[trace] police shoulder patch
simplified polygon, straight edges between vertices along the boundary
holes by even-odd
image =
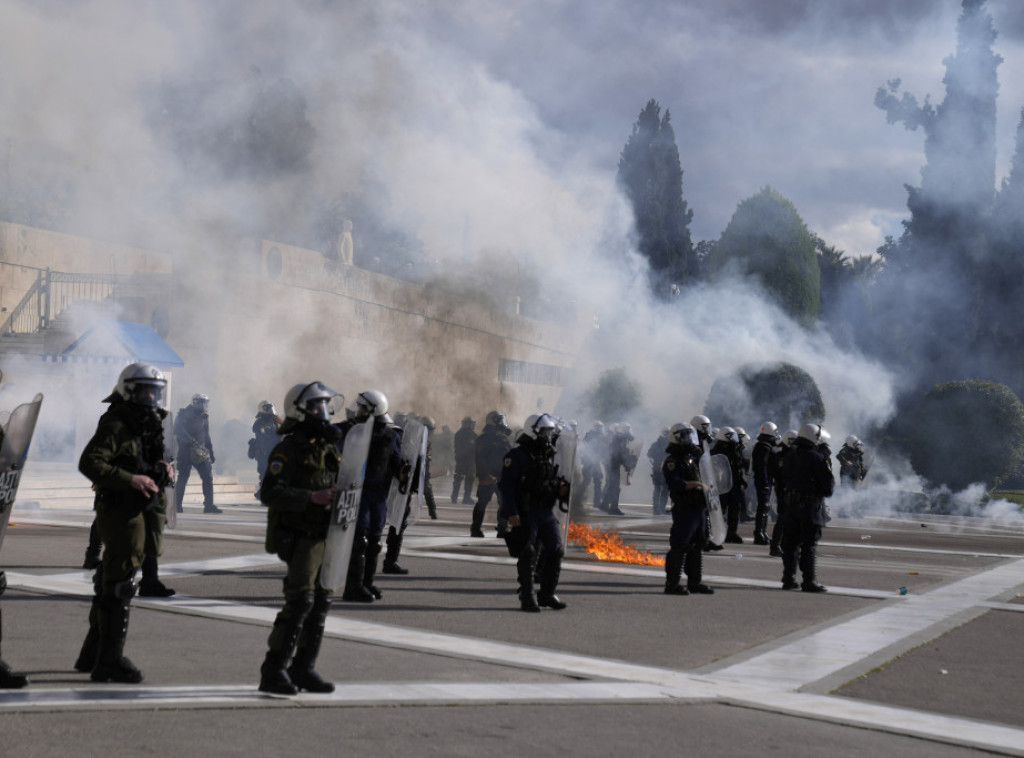
[[[509,468],[507,467],[511,466],[512,461],[511,458],[507,457],[504,460],[504,467]]]
[[[676,466],[676,464],[674,460],[670,458],[665,462],[665,467],[669,470],[673,470]]]
[[[270,462],[268,469],[268,473],[274,475],[278,475],[283,470],[284,466],[284,461],[280,459],[275,459]]]

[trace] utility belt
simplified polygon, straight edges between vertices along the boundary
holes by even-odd
[[[94,500],[94,511],[100,505],[111,507],[121,506],[126,507],[135,513],[150,511],[157,511],[164,512],[165,504],[161,502],[162,488],[154,493],[143,493],[133,490],[127,493],[106,488],[96,490]]]

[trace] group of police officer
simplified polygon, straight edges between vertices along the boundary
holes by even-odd
[[[285,396],[283,420],[275,430],[278,438],[262,470],[259,498],[268,508],[265,547],[288,565],[283,582],[284,606],[275,618],[261,670],[259,690],[289,696],[301,690],[326,693],[335,689],[314,670],[334,592],[318,582],[325,555],[325,546],[346,437],[355,424],[373,421],[353,545],[342,600],[370,603],[383,597],[374,583],[385,523],[388,492],[394,480],[405,483],[416,476],[400,455],[402,431],[389,416],[387,398],[378,391],[361,392],[340,423],[332,423],[333,410],[345,401],[340,394],[319,381],[294,385]],[[114,390],[104,401],[110,404],[80,458],[79,469],[94,484],[96,523],[105,549],[95,575],[88,633],[75,666],[98,682],[138,683],[144,676],[124,654],[135,574],[147,556],[160,556],[172,473],[164,448],[166,380],[157,368],[137,362],[122,370]],[[493,411],[476,445],[475,467],[479,483],[471,533],[478,536],[488,500],[499,495],[499,528],[517,562],[520,608],[529,613],[567,607],[555,594],[565,551],[555,507],[568,502],[570,476],[555,465],[556,443],[564,425],[550,414],[530,415],[514,442],[503,414]],[[774,489],[778,504],[779,549],[783,560],[783,589],[825,592],[816,579],[815,548],[826,519],[824,499],[832,494],[833,482],[827,432],[816,424],[805,424],[791,439],[779,438],[774,423],[763,424],[753,456],[759,509],[754,541],[764,544],[769,494]],[[707,487],[700,474],[700,457],[712,453],[710,420],[702,416],[670,428],[662,469],[673,518],[666,564],[666,594],[714,593],[702,580],[702,553],[709,541]],[[0,685],[24,686],[5,666],[0,666]],[[728,442],[736,430],[718,431],[719,442]],[[794,581],[798,564],[803,582]],[[736,533],[730,510],[730,534]],[[277,416],[272,404],[265,412]]]

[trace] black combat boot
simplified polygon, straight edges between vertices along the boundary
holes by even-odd
[[[518,592],[521,604],[521,610],[538,614],[541,610],[536,597],[534,586],[534,561],[535,551],[528,545],[520,554],[517,565],[519,588]]]
[[[6,663],[0,657],[0,689],[19,689],[25,687],[28,683],[27,677],[23,675],[14,673]],[[2,617],[0,617],[0,642],[2,642]]]
[[[560,549],[554,552],[545,550],[542,556],[541,576],[540,589],[537,595],[537,601],[538,605],[556,610],[566,609],[567,605],[554,594],[559,580],[563,551]]]
[[[783,562],[782,590],[789,590],[796,589],[800,586],[795,580],[795,575],[797,567],[797,561],[795,551],[780,551],[782,556]]]
[[[485,511],[480,509],[474,508],[472,520],[470,536],[476,538],[483,538],[485,536],[482,530],[482,524],[485,513]]]
[[[363,580],[365,569],[367,542],[365,530],[357,530],[355,534],[352,549],[342,600],[348,602],[372,603],[375,597],[363,586]]]
[[[684,569],[687,576],[687,588],[691,594],[714,594],[714,590],[709,586],[702,582],[702,565],[703,559],[702,550],[697,547],[692,546],[686,551],[684,562]]]
[[[671,548],[666,556],[665,567],[666,576],[664,593],[674,595],[689,595],[689,590],[681,585],[681,579],[684,554],[682,550]]]
[[[139,586],[139,596],[144,597],[169,597],[175,595],[176,591],[167,587],[160,581],[158,571],[158,562],[156,556],[150,555],[146,555],[142,564],[142,577]]]
[[[100,598],[98,611],[99,647],[96,664],[90,675],[91,681],[139,684],[143,679],[143,674],[123,653],[128,628],[131,598],[134,594],[135,587],[132,579],[115,585],[114,594],[105,595]]]
[[[766,532],[766,528],[768,515],[766,510],[758,509],[755,518],[755,526],[754,531],[753,544],[761,546],[768,545],[769,541]]]
[[[802,576],[802,582],[800,587],[803,592],[816,593],[822,593],[827,592],[827,588],[816,581],[816,550],[812,547],[802,549],[800,555],[799,563]]]
[[[398,561],[403,541],[403,535],[397,531],[394,527],[390,527],[386,540],[386,550],[382,570],[383,574],[402,575],[407,575],[409,570],[401,566]]]
[[[95,598],[89,616],[89,628],[78,657],[74,665],[75,670],[84,673],[90,673],[95,667],[99,653],[98,609],[97,605],[98,601]]]
[[[460,487],[461,481],[457,475],[453,480],[453,486],[450,500],[452,504],[456,504],[458,501],[458,495]]]
[[[287,672],[292,684],[299,689],[315,693],[329,693],[335,691],[335,685],[322,679],[314,669],[324,634],[326,621],[331,605],[331,595],[316,594],[313,606],[303,625],[302,632],[292,664],[288,667]]]
[[[374,583],[377,571],[379,558],[382,548],[380,541],[380,536],[368,537],[363,579],[363,586],[372,596],[375,600],[379,600],[383,599],[383,593]]]
[[[285,606],[277,616],[268,641],[268,650],[260,671],[261,675],[259,690],[270,694],[287,695],[295,695],[299,691],[291,679],[287,669],[291,658],[295,650],[306,619],[309,615],[314,604],[314,594],[310,592],[299,592],[286,595]]]

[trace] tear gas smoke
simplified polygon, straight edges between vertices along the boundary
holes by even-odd
[[[628,246],[631,217],[614,187],[614,166],[635,114],[651,93],[672,110],[684,171],[684,197],[695,211],[694,239],[717,237],[738,202],[769,181],[794,201],[811,227],[853,253],[870,252],[905,214],[902,186],[922,164],[920,140],[887,127],[870,102],[876,85],[898,73],[908,88],[934,89],[951,42],[957,3],[870,3],[836,2],[828,19],[821,3],[799,2],[765,15],[762,3],[692,1],[657,5],[639,26],[615,21],[620,14],[637,17],[631,4],[458,2],[426,7],[397,2],[177,2],[173,4],[96,0],[72,4],[9,2],[0,11],[10,42],[0,50],[6,85],[0,93],[0,135],[8,136],[7,184],[15,196],[62,188],[63,205],[52,213],[61,230],[175,253],[175,271],[186,271],[196,324],[218,303],[218,282],[235,270],[233,241],[243,234],[308,245],[325,207],[369,208],[417,262],[408,277],[506,298],[512,270],[530,298],[596,312],[600,326],[579,358],[566,407],[607,368],[622,366],[644,386],[645,408],[630,420],[651,441],[660,428],[700,412],[712,382],[749,362],[786,360],[811,373],[822,391],[835,440],[882,422],[893,412],[897,370],[837,347],[825,332],[800,329],[742,278],[690,290],[668,303],[650,299],[644,262]],[[288,314],[295,338],[263,347],[275,360],[275,376],[255,376],[244,363],[216,369],[236,377],[247,409],[263,398],[277,400],[333,335],[321,313]],[[212,364],[188,367],[186,385],[175,390],[175,405],[216,373]],[[905,44],[915,65],[881,70],[876,52]],[[416,397],[416,383],[388,375],[378,385],[399,403]],[[357,263],[389,240],[361,238],[355,227]],[[862,102],[844,120],[823,116],[858,99]],[[48,392],[43,413],[56,412],[58,393]],[[766,419],[727,419],[755,430]],[[113,383],[80,391],[101,398]],[[377,356],[361,355],[369,376]],[[18,366],[3,366],[15,383]],[[853,70],[855,84],[837,82]],[[349,396],[365,387],[340,387]]]

